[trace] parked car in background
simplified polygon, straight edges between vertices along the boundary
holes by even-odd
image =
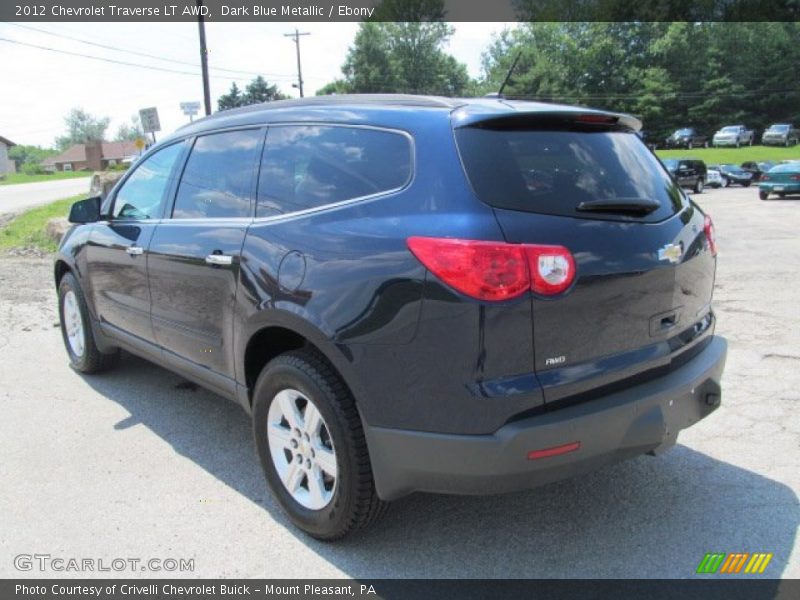
[[[764,131],[761,141],[763,145],[781,145],[786,147],[800,143],[800,130],[789,124],[784,123],[782,124],[774,124]]]
[[[774,165],[774,163],[769,161],[762,162],[746,161],[741,164],[742,169],[752,174],[752,181],[759,181],[763,173],[768,172]]]
[[[723,187],[727,187],[732,184],[738,184],[747,187],[751,185],[753,177],[751,173],[734,164],[724,164],[722,165],[712,167],[720,172],[723,182]]]
[[[706,178],[707,169],[705,164],[702,160],[694,159],[665,159],[663,162],[666,168],[681,187],[690,188],[697,193],[702,193]]]
[[[705,185],[709,187],[717,189],[723,186],[723,180],[721,174],[718,170],[709,168],[707,169]]]
[[[722,146],[734,146],[738,148],[742,145],[752,145],[754,140],[754,131],[748,129],[743,125],[733,125],[731,126],[726,126],[722,128],[714,134],[712,141],[715,147]]]
[[[666,138],[665,145],[668,148],[677,148],[681,147],[689,149],[696,147],[709,147],[708,136],[700,134],[694,127],[677,129],[673,134]]]
[[[788,194],[800,194],[800,161],[797,161],[775,166],[763,175],[759,183],[759,198],[766,201],[771,193],[777,194],[781,199]]]

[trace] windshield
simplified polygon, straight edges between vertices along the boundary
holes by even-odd
[[[688,128],[683,128],[685,129],[680,129],[675,132],[673,136],[679,136],[690,135],[692,132],[692,130]]]
[[[739,128],[735,126],[730,126],[722,128],[721,132],[724,133],[735,133],[739,131]]]
[[[769,127],[768,131],[777,132],[785,132],[789,130],[790,126],[787,124],[776,124]]]
[[[456,139],[468,178],[478,197],[491,206],[521,211],[587,218],[586,213],[575,210],[583,202],[597,200],[655,200],[660,207],[648,215],[645,220],[658,221],[674,214],[682,205],[681,192],[657,159],[633,132],[574,129],[535,129],[505,128],[502,124],[496,129],[481,125],[456,129]]]

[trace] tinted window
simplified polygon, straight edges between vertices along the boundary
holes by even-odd
[[[138,165],[122,186],[116,195],[113,213],[114,218],[148,219],[161,217],[161,209],[166,191],[169,186],[172,170],[183,149],[183,143],[176,143],[158,151]]]
[[[250,216],[251,188],[256,165],[256,154],[260,148],[263,132],[258,130],[242,130],[225,132],[197,137],[181,178],[173,212],[173,218],[225,218]]]
[[[657,200],[661,206],[644,220],[655,221],[671,216],[681,205],[681,192],[656,158],[635,134],[623,131],[489,128],[484,126],[463,128],[456,131],[457,142],[468,177],[478,197],[488,204],[500,208],[556,215],[590,217],[587,213],[575,210],[581,202],[596,200]],[[592,214],[590,218],[604,218]]]
[[[411,172],[411,150],[409,141],[405,136],[397,133],[361,128],[325,126],[276,126],[270,128],[262,161],[258,197],[258,216],[297,211],[401,188],[409,179]]]

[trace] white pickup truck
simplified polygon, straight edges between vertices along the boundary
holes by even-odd
[[[743,125],[724,126],[714,134],[712,141],[713,146],[732,146],[739,147],[744,144],[752,146],[754,139],[754,131],[748,129]]]

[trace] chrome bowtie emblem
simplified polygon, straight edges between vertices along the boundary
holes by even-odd
[[[674,264],[679,263],[683,253],[682,243],[677,244],[669,244],[658,250],[658,256],[659,260],[666,260]]]

